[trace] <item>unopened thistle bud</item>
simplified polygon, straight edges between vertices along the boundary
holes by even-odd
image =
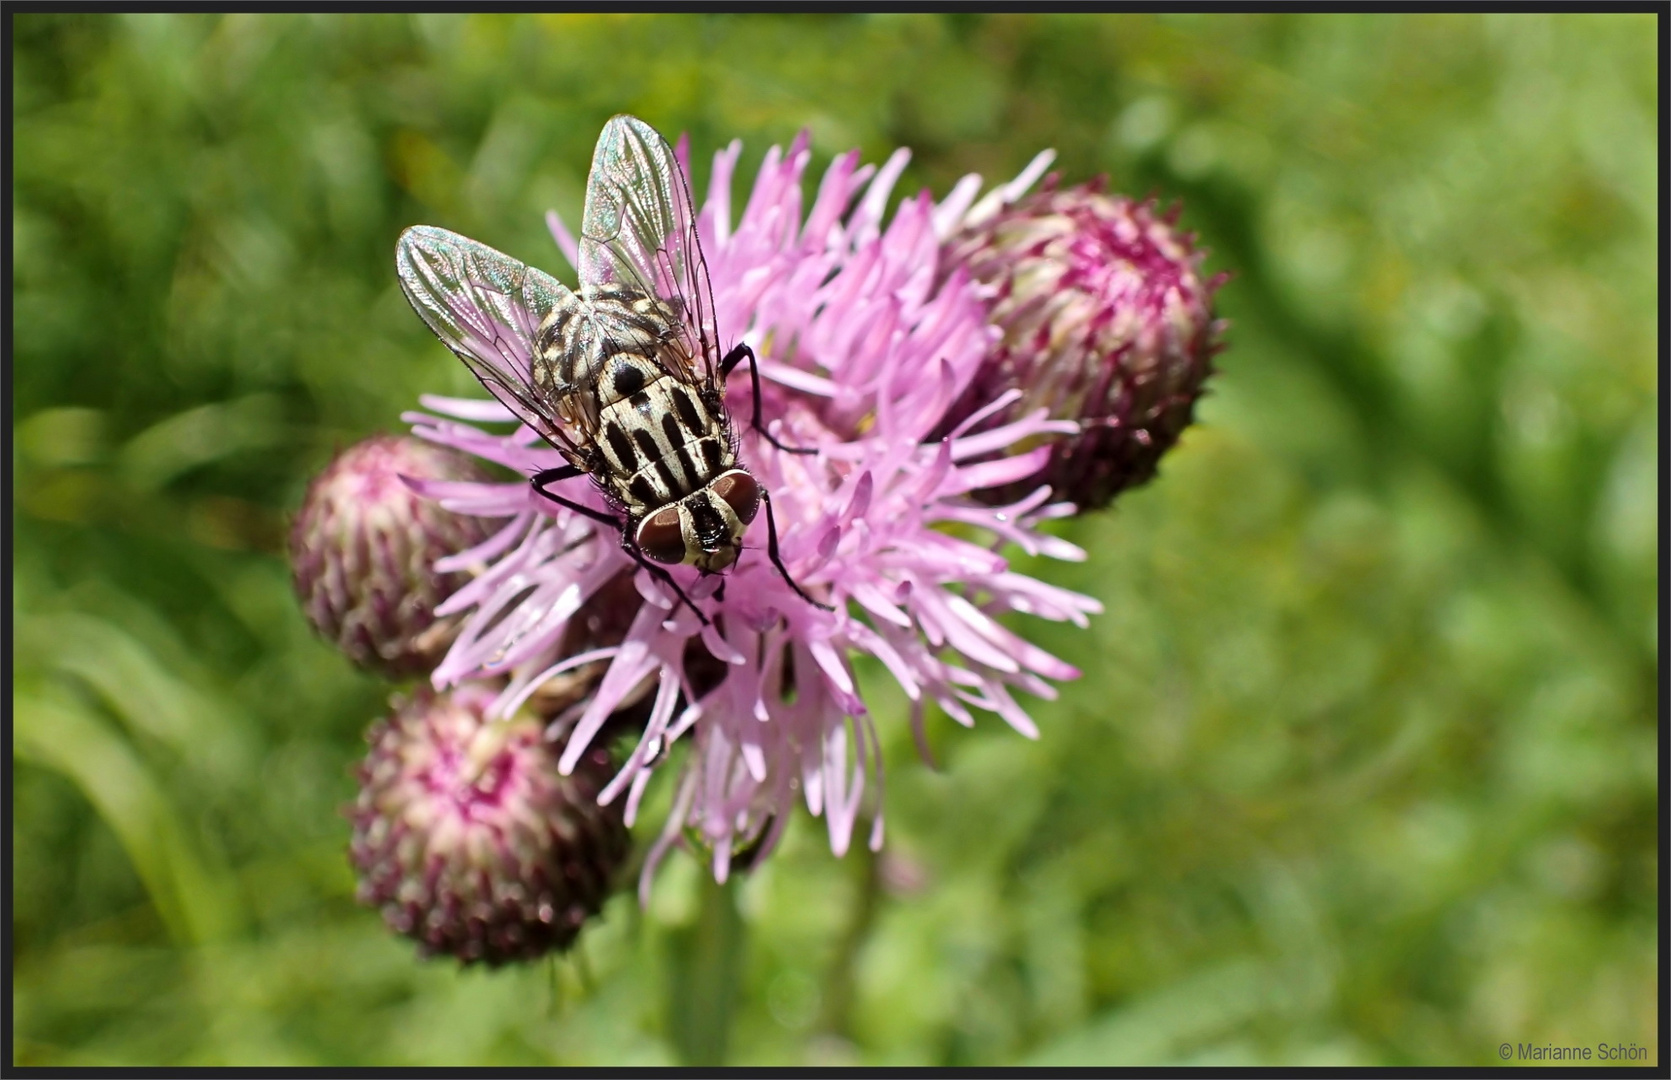
[[[1023,396],[989,423],[1001,423],[1045,406],[1052,418],[1078,421],[1081,432],[1059,440],[1045,468],[1026,480],[973,494],[989,504],[1008,503],[1045,483],[1083,511],[1105,506],[1118,492],[1151,479],[1159,459],[1190,422],[1222,325],[1213,319],[1210,297],[1222,279],[1203,279],[1193,237],[1175,229],[1176,213],[1157,214],[1155,204],[1104,193],[1099,182],[1062,191],[1052,184],[950,237],[942,252],[942,274],[961,266],[990,291],[990,317],[1002,332],[982,368],[942,425],[947,430],[1012,387]]]
[[[459,452],[407,436],[373,436],[341,452],[311,483],[293,527],[289,546],[294,585],[306,616],[315,628],[360,667],[397,679],[431,671],[456,635],[458,618],[437,619],[434,608],[468,579],[464,573],[436,573],[434,561],[476,545],[488,536],[491,523],[480,518],[452,513],[412,490],[401,478],[484,481],[491,478],[474,460]]]
[[[359,768],[360,794],[349,812],[353,826],[350,857],[358,876],[360,902],[378,908],[392,930],[417,940],[423,953],[494,965],[530,959],[571,944],[585,921],[600,910],[630,849],[619,805],[599,806],[596,798],[614,771],[603,747],[590,748],[567,778],[557,770],[564,743],[547,741],[545,720],[528,709],[501,721],[485,714],[498,688],[470,683],[445,694],[421,686],[367,733],[371,749]]]

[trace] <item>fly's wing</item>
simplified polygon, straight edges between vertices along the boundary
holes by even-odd
[[[493,249],[450,231],[427,226],[407,228],[397,243],[397,275],[406,297],[431,330],[457,355],[500,402],[574,462],[580,450],[562,427],[563,403],[537,385],[533,373],[539,328],[555,309],[580,305],[578,298],[554,278]]]
[[[696,216],[686,178],[667,142],[652,127],[632,116],[618,115],[608,121],[598,139],[587,189],[579,245],[579,271],[582,288],[621,285],[667,302],[679,315],[683,348],[663,350],[660,358],[674,376],[685,382],[711,385],[716,379],[718,361],[711,289],[696,230]]]

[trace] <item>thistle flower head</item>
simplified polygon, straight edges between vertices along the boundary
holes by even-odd
[[[288,540],[293,582],[307,618],[321,635],[334,642],[355,664],[395,679],[430,671],[449,646],[460,620],[436,615],[436,607],[468,578],[461,570],[437,571],[436,561],[481,543],[491,534],[491,522],[475,516],[452,513],[412,490],[405,478],[481,482],[488,472],[464,453],[407,436],[379,435],[342,450],[310,484]]]
[[[772,496],[782,561],[792,579],[833,611],[806,603],[768,559],[766,514],[755,520],[738,563],[723,577],[671,570],[708,620],[704,623],[645,572],[632,579],[642,601],[621,641],[574,654],[564,652],[565,627],[604,583],[634,567],[611,530],[539,498],[526,484],[432,483],[421,487],[454,511],[512,519],[482,546],[441,561],[442,570],[477,561],[492,564],[443,604],[442,612],[468,614],[458,639],[432,676],[437,686],[499,673],[510,677],[495,709],[509,713],[550,678],[602,659],[609,663],[587,704],[555,726],[567,741],[561,767],[577,768],[609,714],[638,694],[651,703],[642,735],[601,798],[622,801],[630,824],[647,784],[675,739],[692,741],[665,829],[647,861],[643,888],[662,851],[681,836],[693,835],[723,881],[734,853],[769,854],[796,800],[826,820],[832,849],[845,852],[862,809],[872,812],[871,846],[882,844],[880,746],[850,659],[864,653],[879,659],[908,696],[920,746],[924,709],[934,704],[963,724],[973,724],[973,709],[995,713],[1029,738],[1037,732],[1014,692],[1053,697],[1052,680],[1076,677],[1076,669],[1024,641],[999,618],[1014,613],[1084,624],[1097,603],[1011,570],[1005,549],[1078,560],[1081,550],[1038,529],[1041,522],[1072,512],[1041,485],[1003,506],[983,505],[969,494],[1022,480],[1045,466],[1049,446],[993,458],[1014,444],[1078,430],[1039,409],[989,422],[1019,399],[1011,391],[947,429],[945,415],[977,376],[995,340],[981,292],[965,270],[940,275],[940,248],[969,213],[988,213],[1012,200],[1042,173],[1048,154],[971,211],[981,181],[969,176],[939,205],[925,194],[907,199],[887,221],[886,200],[908,157],[897,151],[880,170],[859,164],[857,151],[835,159],[804,209],[801,182],[811,156],[804,135],[786,151],[770,149],[740,217],[734,223],[729,191],[740,143],[718,152],[697,227],[710,275],[721,347],[745,340],[758,356],[764,425],[784,444],[816,452],[784,454],[752,428],[749,379],[732,377],[726,397],[739,435],[739,458]],[[525,477],[562,461],[526,428],[491,435],[471,423],[512,419],[497,403],[425,397],[428,413],[407,414],[419,435],[508,466]],[[563,496],[605,510],[597,489],[580,477],[562,486]],[[573,240],[553,214],[552,230],[572,265],[578,260]]]
[[[1010,389],[1021,391],[1014,403],[987,422],[999,422],[1043,406],[1051,417],[1079,421],[1079,433],[1055,440],[1048,462],[1034,473],[974,494],[984,502],[1011,502],[1042,482],[1084,511],[1105,505],[1121,490],[1144,483],[1190,421],[1222,326],[1212,318],[1211,297],[1221,278],[1204,279],[1192,237],[1175,229],[1176,213],[1158,214],[1154,204],[1103,193],[1100,182],[1058,191],[1051,180],[1043,190],[964,227],[945,245],[942,274],[963,270],[984,288],[1001,335],[945,420],[947,426],[959,424]]]
[[[581,754],[571,775],[561,775],[556,762],[562,747],[545,739],[545,721],[526,710],[500,720],[487,716],[497,689],[472,683],[441,694],[422,686],[366,734],[371,749],[359,769],[360,795],[349,812],[353,825],[350,858],[358,874],[360,902],[379,908],[391,929],[417,940],[426,955],[448,954],[468,963],[525,960],[569,945],[585,920],[600,909],[630,842],[618,808],[598,806],[597,796],[613,769],[602,747]]]

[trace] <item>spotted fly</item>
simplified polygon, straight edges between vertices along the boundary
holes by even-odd
[[[780,445],[761,425],[759,378],[753,351],[742,343],[720,357],[711,290],[687,181],[669,145],[652,127],[629,115],[609,119],[598,140],[586,191],[578,254],[579,290],[572,291],[544,272],[458,234],[425,225],[407,229],[397,243],[398,280],[414,309],[499,401],[561,453],[567,464],[532,475],[533,489],[555,503],[620,530],[622,549],[708,622],[664,567],[689,564],[705,575],[722,573],[737,562],[746,529],[765,505],[770,562],[800,596],[815,605],[783,567],[770,495],[738,461],[736,434],[724,398],[724,379],[746,359],[753,388],[753,426],[782,451],[807,452]],[[583,475],[591,477],[614,514],[568,499],[550,486]]]

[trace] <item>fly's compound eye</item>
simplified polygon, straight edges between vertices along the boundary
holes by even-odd
[[[686,546],[682,533],[679,514],[675,507],[666,507],[642,522],[637,529],[635,540],[640,551],[648,558],[658,563],[679,564],[685,560]]]
[[[723,475],[715,480],[712,485],[713,492],[726,502],[744,525],[751,523],[758,511],[760,503],[760,490],[755,480],[747,473],[740,470],[734,470]]]

